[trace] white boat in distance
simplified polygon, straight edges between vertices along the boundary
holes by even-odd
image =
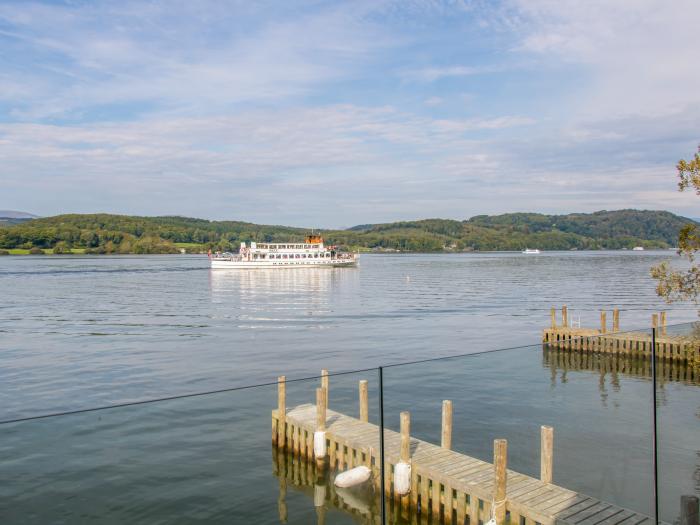
[[[283,268],[306,267],[342,267],[355,266],[359,259],[359,254],[348,253],[338,251],[335,246],[326,247],[321,237],[317,235],[308,235],[303,243],[261,243],[251,242],[249,248],[246,243],[242,242],[238,254],[222,253],[209,254],[212,269],[251,268]]]
[[[635,246],[633,249],[633,251],[643,251],[645,250],[644,247],[640,246]]]
[[[524,254],[539,254],[541,253],[539,249],[531,249],[527,248],[523,251],[521,252]]]

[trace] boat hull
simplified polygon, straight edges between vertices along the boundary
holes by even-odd
[[[318,268],[323,267],[351,267],[356,266],[358,262],[358,258],[346,259],[334,259],[326,261],[317,260],[286,260],[240,261],[220,259],[211,259],[211,269],[247,269],[270,268],[280,269],[291,268],[314,267]]]

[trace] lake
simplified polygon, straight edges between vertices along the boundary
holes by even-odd
[[[539,424],[555,426],[559,470],[555,482],[642,512],[649,512],[651,382],[646,374],[618,371],[604,360],[582,367],[559,366],[539,346],[541,329],[549,324],[549,307],[568,304],[571,319],[598,327],[600,309],[620,308],[622,330],[649,326],[651,313],[666,308],[670,324],[698,319],[693,305],[666,305],[655,295],[649,267],[674,256],[673,252],[551,252],[529,257],[518,253],[407,255],[363,255],[360,268],[233,271],[209,271],[206,256],[0,257],[0,419],[7,419],[270,382],[283,373],[288,379],[317,375],[322,367],[339,372],[441,356],[451,356],[526,345],[530,348],[387,369],[385,400],[389,427],[398,426],[398,411],[410,408],[418,437],[434,441],[439,430],[439,401],[447,396],[455,401],[456,448],[488,460],[492,438],[506,437],[513,442],[512,468],[534,475]],[[22,522],[126,521],[147,523],[204,521],[278,523],[278,479],[274,474],[269,438],[269,412],[276,404],[276,387],[266,386],[215,395],[4,425],[0,449],[0,513]],[[661,501],[667,520],[677,515],[676,494],[698,492],[699,392],[696,382],[669,381],[663,384],[660,417],[664,426],[660,471],[669,486]],[[376,405],[376,377],[370,372],[332,377],[331,409],[354,411],[358,377],[370,380],[370,394]],[[287,491],[289,523],[306,523],[316,516],[313,503],[301,488]],[[290,386],[290,402],[311,402],[316,379]],[[329,503],[327,523],[343,523],[361,520]]]

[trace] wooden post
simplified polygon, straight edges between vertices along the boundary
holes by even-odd
[[[565,305],[563,306],[562,307],[562,325],[565,329],[569,327],[568,322],[568,313],[567,306]]]
[[[662,335],[666,335],[666,329],[667,325],[666,312],[662,311],[660,314],[661,329],[661,333]]]
[[[400,449],[400,461],[407,464],[410,464],[410,413],[406,411],[400,412],[400,432],[401,436]],[[407,511],[410,505],[409,493],[399,494],[397,489],[396,497],[401,506],[401,508]],[[397,484],[396,475],[393,483]]]
[[[680,525],[699,525],[699,499],[697,496],[685,495],[681,497]]]
[[[619,332],[620,328],[619,321],[619,310],[620,309],[616,308],[613,311],[613,329],[612,327],[613,332]]]
[[[551,309],[551,327],[552,329],[556,329],[557,328],[556,319],[556,310],[553,306]]]
[[[553,428],[550,426],[541,426],[541,481],[545,483],[552,483],[553,475]]]
[[[501,525],[505,524],[506,508],[507,462],[507,440],[503,439],[496,439],[494,442],[494,469],[495,473],[494,502],[494,514],[497,525]]]
[[[286,376],[278,376],[278,425],[277,429],[278,433],[277,438],[277,446],[284,448],[285,446],[286,424]]]
[[[316,388],[316,412],[317,416],[316,425],[316,431],[325,431],[326,425],[326,392],[325,388]]]
[[[658,327],[658,315],[657,313],[653,313],[652,316],[652,328],[657,329]]]
[[[368,380],[359,380],[359,393],[360,415],[360,420],[364,422],[368,422]]]
[[[447,449],[451,449],[452,425],[452,414],[453,416],[452,403],[450,400],[443,400],[442,407],[442,424],[441,443],[441,447]]]
[[[317,417],[316,424],[316,431],[325,432],[326,428],[326,405],[327,401],[326,396],[327,390],[321,387],[316,389],[316,413]],[[325,457],[327,453],[322,456],[320,455],[315,456],[317,468],[320,471],[325,467]]]
[[[326,369],[322,369],[321,374],[321,384],[322,388],[324,388],[326,392],[325,399],[325,406],[326,410],[328,408],[329,390],[329,383],[328,370]]]
[[[410,460],[410,413],[406,411],[400,412],[400,427],[401,437],[400,460],[408,464]]]
[[[605,334],[607,330],[606,316],[606,312],[605,310],[601,310],[600,317],[601,324],[601,328],[600,330],[602,334]]]

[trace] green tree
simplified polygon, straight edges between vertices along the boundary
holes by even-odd
[[[678,254],[690,261],[690,268],[684,271],[678,271],[671,269],[669,264],[665,262],[652,268],[651,274],[658,282],[656,291],[658,295],[662,297],[668,302],[691,300],[697,304],[700,297],[700,267],[696,262],[695,258],[700,249],[700,230],[697,223],[685,225],[680,231],[678,241]],[[690,161],[680,160],[677,166],[679,181],[678,185],[681,192],[692,187],[700,197],[700,154],[696,153]]]

